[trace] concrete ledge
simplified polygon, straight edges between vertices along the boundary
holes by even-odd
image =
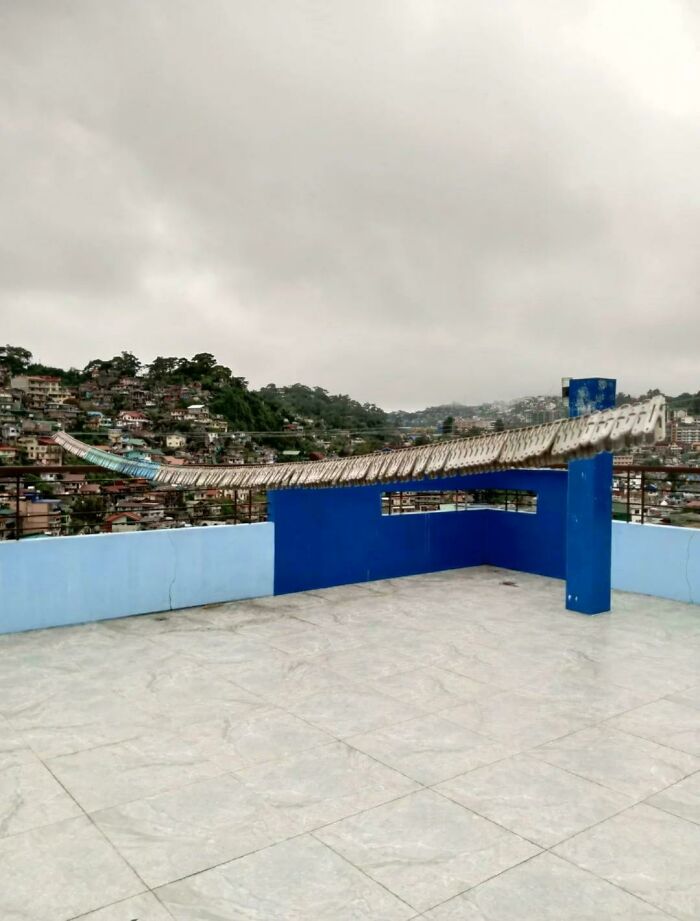
[[[659,525],[612,522],[612,586],[616,589],[650,595],[685,602],[700,603],[700,530]]]
[[[34,539],[0,543],[0,633],[93,621],[273,594],[274,576],[274,525],[270,523],[101,535]]]
[[[275,568],[275,524],[271,523],[75,537],[48,538],[0,543],[0,634],[112,618],[274,594]],[[612,584],[615,589],[700,604],[700,532],[694,529],[612,522]],[[443,558],[422,569],[449,568]],[[465,521],[461,514],[438,516],[441,522],[453,518]],[[338,584],[338,572],[330,573],[328,584]],[[348,522],[341,517],[336,526],[348,529]],[[396,527],[398,523],[387,518],[380,523]]]

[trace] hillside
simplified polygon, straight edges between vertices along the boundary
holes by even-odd
[[[257,440],[268,443],[292,424],[301,419],[312,429],[331,432],[339,431],[383,437],[388,427],[388,416],[378,406],[361,403],[344,394],[332,395],[322,388],[296,384],[285,386],[270,384],[258,391],[250,389],[247,380],[216,360],[212,353],[199,353],[191,357],[158,357],[146,366],[130,351],[108,359],[92,359],[83,369],[51,367],[37,361],[28,349],[9,345],[0,348],[0,369],[9,378],[18,375],[47,375],[58,378],[64,388],[73,388],[85,395],[89,384],[113,394],[109,410],[116,411],[132,408],[135,391],[140,393],[139,408],[156,423],[164,397],[174,395],[181,406],[201,402],[214,414],[221,416],[233,431],[257,433]]]
[[[140,387],[148,397],[180,392],[180,404],[203,402],[212,413],[225,419],[231,430],[256,433],[259,440],[269,439],[282,432],[289,438],[289,427],[296,422],[319,433],[348,433],[373,443],[390,440],[396,428],[439,430],[444,421],[450,418],[489,422],[500,420],[508,427],[539,423],[559,416],[563,413],[560,397],[553,395],[521,397],[512,400],[469,405],[455,402],[430,406],[420,410],[386,412],[373,403],[362,403],[345,394],[332,394],[320,387],[297,383],[283,386],[271,383],[257,391],[250,388],[246,379],[219,363],[212,353],[199,353],[191,357],[159,357],[145,365],[130,351],[108,359],[93,359],[82,369],[53,367],[36,360],[28,349],[8,345],[0,348],[0,375],[49,375],[58,378],[66,389],[78,389],[95,380],[103,387],[116,389],[111,410],[126,409],[123,383],[129,383],[126,394]],[[670,409],[683,409],[700,417],[700,394],[666,395]],[[637,397],[621,391],[618,395],[618,404],[652,396],[660,391],[650,390]],[[158,414],[146,408],[147,416]]]
[[[273,384],[269,384],[258,392],[261,398],[287,416],[297,419],[313,420],[331,430],[346,430],[352,432],[376,432],[386,428],[388,424],[388,415],[374,404],[362,404],[346,395],[332,395],[320,387],[312,387],[297,383],[289,386],[279,387]]]

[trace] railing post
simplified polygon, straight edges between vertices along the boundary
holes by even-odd
[[[21,479],[19,474],[17,474],[16,481],[15,512],[15,538],[18,542],[21,537],[22,525],[20,515],[20,485]]]
[[[645,472],[643,469],[641,472],[641,510],[640,523],[644,525],[645,509]]]
[[[570,610],[587,614],[595,614],[609,611],[611,594],[612,482],[613,459],[611,453],[605,452],[590,459],[571,461],[568,466],[566,540],[566,607]],[[611,408],[615,405],[616,381],[611,379],[588,378],[571,380],[569,386],[569,415],[573,417],[593,411]]]
[[[626,498],[626,520],[628,524],[631,521],[630,494],[630,472],[629,467],[627,471]]]

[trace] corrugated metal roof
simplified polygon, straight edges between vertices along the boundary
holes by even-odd
[[[665,436],[665,402],[662,396],[647,401],[537,426],[401,449],[346,458],[278,464],[227,466],[169,466],[140,461],[131,461],[86,444],[63,432],[56,433],[53,440],[71,454],[116,472],[181,486],[283,489],[287,488],[353,485],[414,480],[521,467],[544,467],[594,455],[604,451],[618,451],[636,444],[661,442]]]

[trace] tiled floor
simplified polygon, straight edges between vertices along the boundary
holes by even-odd
[[[700,608],[632,595],[615,595],[613,614],[590,618],[565,612],[560,582],[485,567],[0,638],[0,918],[15,921],[401,921],[419,917],[436,921],[641,921],[700,918]]]

